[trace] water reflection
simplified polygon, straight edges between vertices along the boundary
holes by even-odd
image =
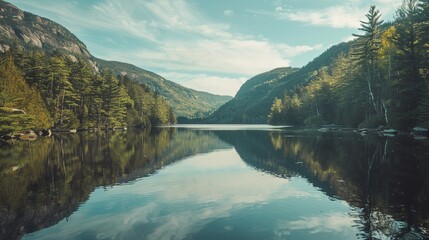
[[[0,239],[17,239],[26,233],[37,232],[26,237],[53,239],[60,237],[82,239],[108,238],[125,239],[281,239],[288,237],[304,239],[420,239],[429,238],[426,233],[429,228],[429,141],[402,137],[391,139],[344,134],[309,133],[297,135],[287,130],[258,131],[253,127],[249,130],[236,131],[189,129],[164,128],[154,132],[140,131],[63,134],[29,143],[15,142],[0,147]]]
[[[346,200],[354,209],[353,214],[359,217],[359,221],[355,223],[359,228],[360,232],[359,237],[366,239],[390,238],[395,239],[424,239],[429,238],[426,234],[429,227],[429,145],[427,141],[420,141],[404,136],[393,139],[363,137],[351,134],[312,134],[293,136],[286,132],[272,132],[269,137],[264,133],[255,131],[251,132],[240,132],[241,136],[227,132],[216,134],[222,139],[234,145],[243,160],[263,171],[267,171],[277,176],[290,177],[298,175],[304,177],[332,198]]]
[[[106,187],[116,184],[124,183],[153,173],[164,166],[176,161],[184,157],[203,152],[208,152],[216,148],[230,148],[229,146],[212,138],[210,134],[201,135],[195,132],[189,132],[181,131],[177,134],[174,129],[164,129],[154,132],[141,131],[121,132],[105,132],[55,135],[51,138],[46,138],[33,142],[14,142],[7,144],[3,143],[0,149],[0,220],[1,224],[0,239],[15,239],[28,232],[33,232],[52,225],[69,216],[85,201],[96,187],[102,186]]]

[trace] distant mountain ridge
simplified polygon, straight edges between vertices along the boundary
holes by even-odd
[[[134,79],[143,83],[153,90],[157,92],[167,100],[174,110],[177,116],[181,116],[191,118],[206,116],[231,99],[233,97],[227,96],[221,96],[187,88],[166,79],[156,74],[126,63],[111,61],[106,61],[92,56],[84,44],[71,32],[59,24],[48,19],[23,11],[11,4],[4,1],[0,0],[0,52],[4,52],[14,48],[25,50],[39,49],[49,52],[58,52],[66,56],[72,60],[81,59],[90,64],[95,70],[109,68],[113,70],[115,74],[126,74],[130,79]]]
[[[152,90],[163,96],[167,99],[179,117],[196,118],[200,118],[206,116],[233,98],[230,96],[215,95],[210,93],[194,90],[168,80],[154,73],[137,67],[131,64],[119,62],[102,60],[94,58],[100,68],[107,68],[113,70],[116,75],[122,75],[126,74],[129,78],[134,79],[147,85]]]
[[[284,68],[278,68],[258,75],[250,79],[246,82],[242,86],[234,98],[221,107],[203,121],[207,123],[267,123],[271,106],[275,98],[282,98],[285,92],[293,89],[298,86],[312,81],[314,76],[314,72],[333,63],[336,58],[342,53],[347,53],[351,47],[351,43],[341,43],[331,47],[319,56],[305,66],[300,69],[288,67]]]

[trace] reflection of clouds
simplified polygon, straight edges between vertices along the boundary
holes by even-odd
[[[163,181],[170,183],[163,193],[162,199],[169,202],[182,201],[191,201],[197,204],[216,202],[224,202],[228,204],[239,204],[264,202],[268,200],[279,199],[289,197],[307,196],[307,193],[289,186],[287,188],[283,187],[288,184],[288,180],[280,178],[275,178],[268,174],[255,171],[251,169],[243,162],[239,161],[239,157],[233,150],[204,155],[189,159],[173,169],[167,169],[163,174]],[[186,187],[179,183],[183,178],[183,174],[192,174],[187,177]]]
[[[173,214],[162,216],[158,219],[158,227],[149,235],[147,239],[180,239],[185,237],[189,234],[197,231],[210,221],[216,219],[229,217],[233,212],[249,205],[290,197],[308,196],[310,194],[288,186],[288,180],[274,177],[254,170],[241,161],[235,150],[227,150],[199,156],[188,159],[175,166],[160,172],[157,181],[162,181],[161,185],[165,187],[158,198],[166,205],[181,203],[187,206],[183,208],[177,208]],[[185,187],[182,181],[186,182]],[[155,183],[151,186],[156,187]]]
[[[92,193],[90,198],[77,212],[73,214],[68,222],[64,221],[53,227],[44,230],[39,234],[45,239],[56,239],[59,235],[65,238],[77,237],[81,234],[96,234],[102,238],[127,239],[182,239],[202,229],[208,224],[218,219],[231,217],[239,211],[251,206],[269,203],[277,200],[294,199],[320,199],[320,193],[313,188],[257,171],[246,165],[240,158],[234,149],[230,149],[192,157],[168,166],[154,175],[139,180],[130,185],[115,186],[107,191],[99,189]],[[309,229],[332,230],[351,223],[340,215],[334,215],[323,218],[305,218],[280,226],[277,234],[284,234],[291,230],[302,229]],[[232,231],[233,226],[225,226],[225,230]]]
[[[354,219],[345,213],[333,213],[328,215],[326,214],[320,216],[308,217],[303,217],[299,220],[287,222],[280,223],[279,226],[280,229],[297,230],[310,230],[310,233],[329,232],[340,232],[344,230],[344,228],[348,228],[354,224]]]
[[[137,218],[141,223],[146,223],[150,222],[151,217],[154,216],[159,215],[159,205],[154,203],[150,203],[142,207],[133,209],[132,213],[128,212],[122,218],[122,223],[125,225],[129,225],[135,223]]]

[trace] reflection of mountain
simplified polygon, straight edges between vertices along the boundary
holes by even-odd
[[[260,170],[282,177],[303,176],[310,182],[331,197],[345,200],[353,207],[359,209],[361,222],[358,223],[363,234],[359,237],[371,239],[379,237],[384,238],[428,237],[421,232],[429,230],[429,175],[429,165],[427,161],[429,147],[427,142],[415,142],[411,139],[405,138],[390,139],[364,138],[354,135],[333,135],[319,134],[310,136],[288,137],[281,133],[249,132],[215,132],[221,139],[233,145],[244,161]]]
[[[25,233],[32,232],[55,224],[59,221],[69,216],[78,208],[80,204],[86,201],[93,190],[100,186],[107,186],[136,179],[154,173],[161,168],[186,157],[200,153],[206,153],[216,149],[231,148],[227,144],[222,142],[212,134],[195,131],[184,131],[169,129],[163,129],[153,133],[141,131],[88,133],[78,134],[63,134],[29,143],[21,142],[16,142],[0,147],[0,239],[17,239]]]

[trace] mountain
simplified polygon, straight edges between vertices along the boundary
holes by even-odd
[[[324,67],[329,66],[342,53],[348,53],[351,43],[341,43],[330,48],[301,69],[288,67],[286,68],[278,68],[258,75],[248,80],[240,89],[234,98],[221,107],[203,121],[209,123],[267,123],[267,117],[270,111],[271,106],[275,98],[282,98],[285,92],[312,81],[315,71],[319,70]]]
[[[174,82],[168,80],[152,72],[142,69],[130,64],[120,62],[103,60],[94,58],[97,63],[99,68],[107,68],[113,70],[116,75],[122,75],[126,74],[129,78],[134,79],[147,85],[152,90],[163,96],[167,99],[177,115],[181,117],[198,118],[206,116],[233,98],[232,97],[216,95],[205,92],[198,91],[184,87]]]
[[[11,4],[4,1],[0,0],[0,52],[4,52],[13,49],[17,49],[29,51],[35,49],[41,49],[46,52],[51,53],[59,53],[66,56],[73,61],[80,59],[90,64],[97,72],[101,69],[108,68],[112,69],[116,74],[125,74],[130,78],[141,82],[147,85],[153,90],[157,92],[165,98],[173,108],[177,116],[182,116],[191,118],[198,117],[202,117],[212,112],[232,98],[228,96],[221,96],[193,90],[182,86],[166,79],[156,74],[129,64],[119,62],[102,60],[92,56],[83,42],[61,25],[50,20],[21,10]]]

